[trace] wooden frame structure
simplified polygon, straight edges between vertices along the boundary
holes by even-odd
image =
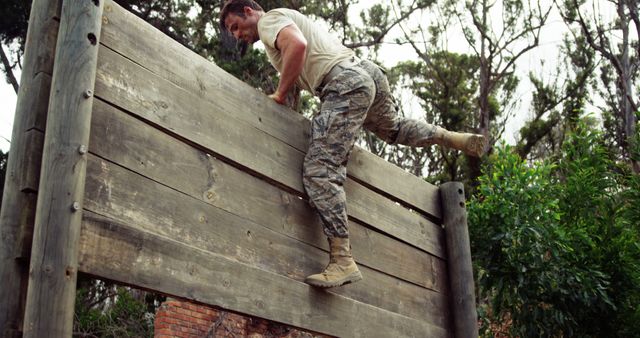
[[[71,333],[77,272],[87,274],[339,337],[474,337],[478,334],[463,188],[458,182],[435,187],[360,149],[355,149],[348,168],[347,195],[354,255],[362,269],[364,281],[324,292],[302,283],[305,276],[324,267],[328,249],[317,218],[304,200],[300,171],[308,140],[308,120],[272,102],[265,96],[174,41],[109,0],[34,0],[1,214],[0,271],[0,334],[4,337],[68,337]]]

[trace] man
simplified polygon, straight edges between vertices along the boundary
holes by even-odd
[[[376,65],[368,61],[356,59],[353,51],[343,46],[337,38],[324,31],[302,14],[291,9],[277,9],[266,12],[253,0],[229,0],[224,6],[220,15],[221,28],[228,30],[236,39],[252,44],[261,39],[265,47],[268,57],[281,76],[277,90],[269,96],[278,104],[283,104],[287,93],[295,84],[319,97],[322,103],[320,111],[312,119],[311,141],[303,166],[303,183],[311,204],[319,214],[330,245],[330,261],[324,271],[305,278],[308,284],[320,287],[335,287],[361,280],[362,276],[352,257],[347,226],[346,198],[343,186],[346,179],[346,164],[362,125],[387,142],[412,146],[428,146],[432,144],[439,144],[463,151],[471,156],[481,156],[484,150],[485,142],[482,135],[456,133],[419,121],[400,117],[390,91],[386,76]]]

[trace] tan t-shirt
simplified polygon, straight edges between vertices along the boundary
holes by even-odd
[[[356,55],[352,50],[344,46],[336,36],[328,33],[326,29],[321,28],[314,22],[297,11],[289,9],[275,9],[263,14],[258,23],[258,32],[261,40],[265,46],[267,54],[273,66],[281,73],[283,64],[280,51],[275,48],[278,33],[284,28],[292,24],[298,27],[307,41],[306,60],[302,72],[297,81],[298,86],[313,93],[321,83],[325,75],[338,63]]]

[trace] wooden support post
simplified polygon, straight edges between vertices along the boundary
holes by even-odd
[[[11,145],[0,215],[0,304],[0,337],[21,337],[28,278],[28,269],[37,196],[37,183],[39,179],[43,142],[44,124],[48,107],[51,75],[53,71],[54,55],[59,24],[59,14],[62,0],[33,0],[31,8],[20,86],[13,125]]]
[[[103,0],[63,0],[60,25],[57,42],[45,136],[35,222],[24,323],[24,337],[70,337],[72,332],[77,273],[78,248],[86,174],[86,156],[88,145],[100,31],[102,22]]]
[[[478,337],[477,316],[475,302],[474,282],[470,249],[470,243],[467,225],[467,216],[465,206],[464,185],[458,182],[449,182],[440,186],[443,220],[446,236],[447,251],[450,285],[450,291],[454,336],[460,338]]]

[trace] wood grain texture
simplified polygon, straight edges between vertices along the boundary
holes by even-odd
[[[455,337],[463,338],[470,337],[478,337],[477,318],[474,285],[470,247],[470,243],[467,225],[467,215],[465,204],[464,185],[459,182],[449,182],[441,185],[440,189],[443,206],[443,218],[446,234],[449,263],[449,271],[451,290],[451,304],[453,319],[453,329]]]
[[[25,115],[26,121],[23,130],[28,130],[35,129],[44,133],[46,127],[49,93],[50,95],[52,78],[51,74],[52,70],[48,72],[40,72],[34,75],[33,82],[27,85],[28,96],[34,100],[29,103],[33,106],[29,107],[30,113]]]
[[[323,333],[343,337],[447,337],[447,332],[422,320],[413,319],[351,300],[340,295],[327,293],[291,279],[193,247],[185,245],[168,238],[128,228],[100,216],[85,212],[81,240],[80,269],[111,279],[174,295],[264,318]]]
[[[19,177],[19,187],[22,192],[37,192],[38,188],[44,142],[44,132],[37,129],[31,129],[25,133],[26,139],[26,154],[28,154],[25,159],[25,163],[22,171],[18,173]]]
[[[34,231],[24,323],[23,327],[24,337],[69,337],[72,333],[77,273],[77,248],[80,232],[81,208],[71,208],[75,204],[83,201],[86,159],[78,150],[81,145],[88,145],[92,106],[92,98],[82,94],[93,90],[98,52],[98,37],[102,20],[103,3],[83,0],[67,0],[63,4],[52,79],[52,87],[48,110]]]
[[[90,151],[103,158],[127,168],[164,185],[283,234],[319,248],[328,249],[319,220],[306,201],[290,193],[248,174],[178,140],[97,99],[94,105]],[[447,285],[445,264],[443,260],[367,228],[356,222],[351,222],[350,231],[356,257],[360,263],[421,286],[444,293]],[[396,263],[399,261],[413,261],[410,265]]]
[[[6,168],[7,172],[4,184],[2,203],[0,210],[0,279],[2,283],[0,290],[0,336],[22,336],[22,331],[28,274],[28,267],[36,205],[36,196],[34,191],[24,188],[38,182],[40,170],[34,167],[41,160],[43,143],[42,138],[37,139],[30,130],[39,126],[43,127],[48,106],[50,86],[50,76],[53,70],[54,54],[58,29],[58,14],[61,4],[60,0],[51,1],[33,0],[31,7],[28,29],[25,45],[26,49],[22,61],[22,70],[11,140],[11,151]]]
[[[256,129],[231,115],[225,115],[206,101],[157,76],[107,48],[101,48],[96,83],[96,95],[101,98],[197,145],[230,161],[235,162],[264,178],[274,181],[302,195],[301,169],[304,153],[260,130]],[[354,183],[349,179],[345,187],[347,195],[348,211],[350,215],[390,235],[440,257],[444,257],[444,241],[442,228],[432,222],[420,213],[414,212],[383,196]]]
[[[106,18],[102,35],[102,41],[105,45],[152,72],[206,102],[210,111],[220,114],[230,115],[246,124],[250,130],[258,130],[266,133],[300,151],[307,151],[309,122],[302,116],[282,106],[276,104],[263,94],[224,71],[211,62],[197,55],[109,0],[105,12]],[[366,151],[356,147],[352,155],[348,169],[349,175],[364,182],[366,186],[385,192],[402,203],[439,218],[440,210],[437,188]]]
[[[87,173],[87,190],[85,204],[85,209],[108,217],[119,223],[147,232],[155,234],[253,266],[300,281],[306,276],[323,268],[327,261],[327,252],[263,226],[245,218],[238,216],[150,180],[123,168],[98,158],[90,157]],[[361,302],[419,319],[423,319],[435,325],[445,326],[445,315],[447,311],[446,296],[400,280],[361,265],[365,278],[361,283],[345,288],[331,290]],[[306,229],[313,234],[315,229]],[[225,175],[219,177],[224,180]]]

